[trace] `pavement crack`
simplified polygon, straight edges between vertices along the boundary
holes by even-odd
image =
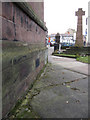
[[[90,76],[84,73],[82,73],[78,71],[69,69],[70,68],[64,68],[64,69],[74,72],[84,75],[88,76]]]
[[[71,88],[72,90],[76,90],[80,91],[80,89],[79,89],[75,87],[76,88]]]
[[[74,80],[68,81],[66,81],[62,83],[58,84],[50,84],[44,87],[36,88],[34,88],[34,90],[32,94],[33,97],[38,95],[38,93],[39,95],[41,91],[46,89],[49,88],[50,88],[62,85],[67,86],[65,85],[70,85],[72,83],[79,81],[79,80],[87,78],[88,77],[83,77],[85,78],[79,78]],[[80,89],[76,88],[70,88],[73,90],[79,90],[80,92]]]
[[[71,84],[72,83],[79,81],[79,80],[87,78],[88,77],[82,77],[84,78],[79,78],[74,80],[68,81],[62,82],[64,83],[56,84],[51,83],[48,85],[43,87],[35,88],[34,88],[32,92],[31,90],[32,98],[31,99],[35,96],[39,95],[41,91],[42,91],[48,88],[51,88],[62,85],[66,86]],[[69,86],[72,90],[80,91],[80,89],[79,89],[75,87],[76,88],[71,88],[69,85],[68,88]]]
[[[76,82],[82,79],[86,79],[88,77],[82,77],[84,78],[79,78],[74,80],[63,82],[62,85],[70,84],[71,83]]]

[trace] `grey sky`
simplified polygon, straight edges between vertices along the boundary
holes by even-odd
[[[68,28],[72,28],[76,30],[77,26],[77,17],[75,15],[75,11],[79,10],[77,9],[79,8],[83,8],[83,9],[86,13],[85,12],[85,16],[83,16],[83,33],[85,33],[86,25],[85,26],[86,22],[86,17],[88,17],[88,3],[90,0],[44,0],[44,20],[45,18],[46,25],[48,28],[48,30],[49,34],[53,33],[57,33],[57,32],[61,33],[65,33],[66,32]]]

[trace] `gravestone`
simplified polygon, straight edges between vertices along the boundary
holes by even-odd
[[[77,28],[76,37],[76,41],[75,46],[81,47],[84,46],[83,41],[82,27],[82,16],[85,15],[85,11],[82,10],[82,8],[79,8],[77,12],[76,11],[75,15],[78,16]]]

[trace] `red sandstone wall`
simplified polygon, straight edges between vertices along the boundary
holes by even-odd
[[[41,20],[44,21],[44,2],[32,2],[28,3],[30,4],[32,8]]]
[[[18,7],[17,8],[16,4],[12,3],[2,3],[2,18],[3,16],[2,25],[2,29],[3,33],[2,34],[2,39],[11,40],[23,41],[28,42],[32,44],[34,43],[35,44],[45,44],[45,31],[32,20]],[[32,5],[32,7],[37,13],[40,17],[41,18],[43,19],[43,3],[28,3]],[[40,10],[41,8],[41,12]]]
[[[2,15],[0,14],[2,17],[2,50],[3,55],[2,60],[2,81],[3,99],[2,97],[3,105],[2,111],[3,113],[3,117],[5,117],[5,116],[16,103],[16,102],[30,86],[36,78],[37,75],[43,67],[47,61],[47,57],[46,53],[45,42],[46,32],[38,25],[20,8],[14,3],[7,2],[5,3],[6,2],[2,3]],[[44,15],[43,12],[43,4],[41,3],[31,3],[31,5],[33,9],[40,17],[42,20]],[[23,46],[22,42],[26,42],[30,44],[32,45],[25,46]],[[38,44],[40,48],[35,49]],[[20,41],[18,42],[12,42],[14,41]],[[32,43],[33,44],[35,45],[33,47]],[[40,10],[41,8],[41,12]],[[34,51],[33,49],[34,47]]]

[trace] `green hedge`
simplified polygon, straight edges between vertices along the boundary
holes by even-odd
[[[70,47],[69,46],[61,46],[61,49],[65,49]]]
[[[66,47],[66,51],[62,52],[65,54],[72,54],[77,55],[75,54],[83,55],[81,54],[90,55],[90,47],[71,47],[67,49]]]

